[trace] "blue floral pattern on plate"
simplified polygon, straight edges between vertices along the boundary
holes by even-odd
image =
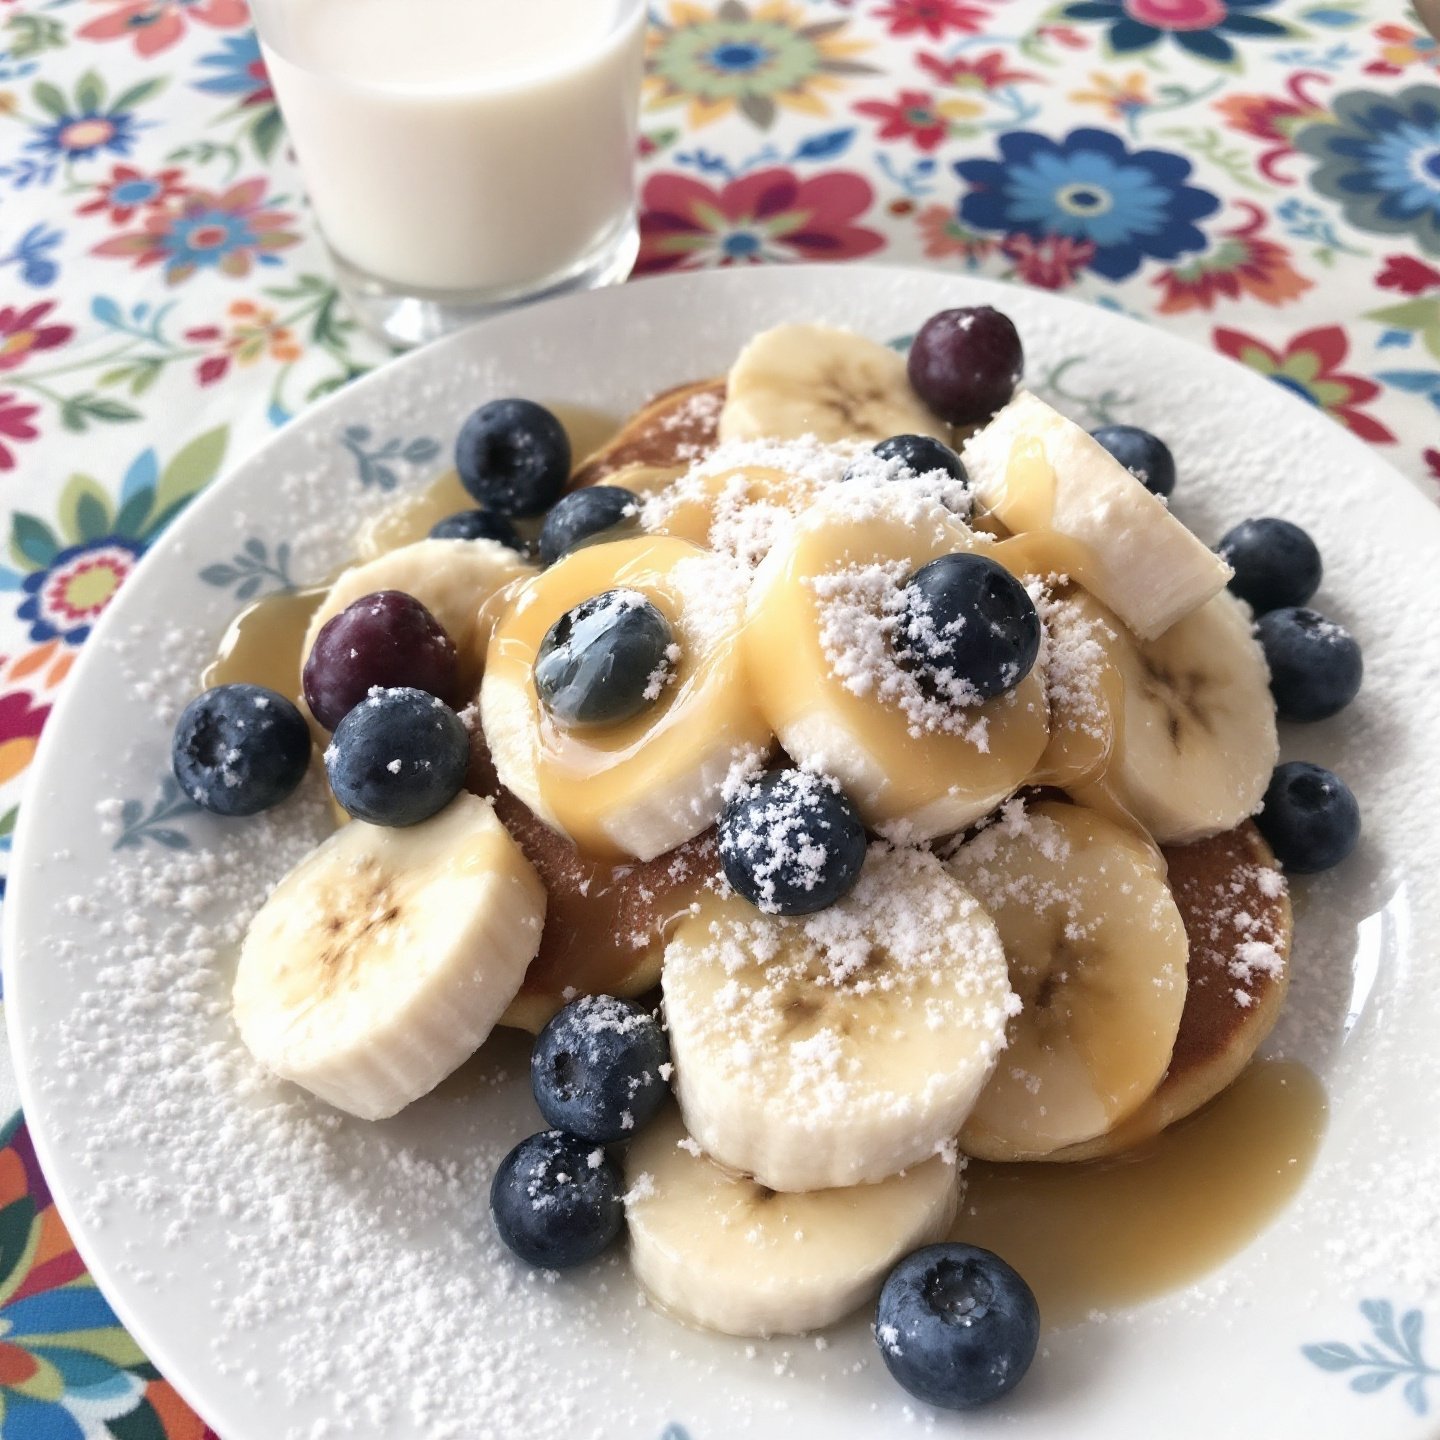
[[[1357,1371],[1349,1383],[1351,1390],[1359,1394],[1373,1394],[1385,1389],[1400,1378],[1407,1377],[1401,1393],[1406,1404],[1418,1417],[1428,1414],[1427,1382],[1440,1379],[1440,1369],[1427,1364],[1422,1349],[1424,1318],[1419,1309],[1408,1309],[1397,1318],[1393,1304],[1387,1300],[1364,1300],[1359,1308],[1379,1346],[1364,1341],[1356,1347],[1333,1341],[1303,1346],[1301,1354],[1320,1369],[1337,1373]]]

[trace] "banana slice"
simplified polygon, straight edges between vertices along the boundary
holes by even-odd
[[[1013,691],[974,707],[956,707],[929,697],[894,658],[890,644],[900,590],[914,571],[942,554],[987,548],[922,483],[896,480],[883,487],[849,483],[826,491],[758,568],[750,594],[745,642],[753,697],[788,752],[800,765],[824,771],[842,784],[870,826],[915,841],[953,832],[979,820],[1025,783],[1049,739],[1045,687],[1038,672],[1032,672]]]
[[[355,553],[357,562],[367,562],[405,546],[424,540],[437,522],[457,512],[475,508],[476,500],[464,489],[455,470],[448,470],[441,478],[424,489],[406,493],[362,525],[356,537]]]
[[[1234,830],[1191,845],[1167,849],[1168,882],[1188,934],[1187,991],[1181,1022],[1164,1079],[1144,1103],[1115,1128],[1089,1141],[1053,1152],[1047,1160],[1067,1162],[1099,1158],[1131,1150],[1202,1107],[1237,1079],[1275,1025],[1288,988],[1293,920],[1286,884],[1274,857],[1251,821]]]
[[[1070,540],[1064,570],[1104,602],[1142,639],[1153,639],[1225,588],[1232,570],[1171,515],[1165,505],[1077,425],[1028,392],[1022,392],[963,446],[962,456],[978,501],[1014,532],[1048,531]]]
[[[1095,634],[1122,686],[1115,745],[1102,779],[1071,783],[1069,792],[1081,803],[1103,808],[1104,796],[1119,801],[1160,844],[1182,844],[1233,828],[1258,810],[1279,755],[1275,713],[1263,652],[1255,639],[1248,608],[1224,590],[1155,640],[1141,644],[1093,601],[1075,600],[1101,623]]]
[[[1010,806],[1000,820],[960,847],[948,863],[949,872],[978,897],[998,926],[1009,959],[1010,981],[1024,1006],[1009,1028],[1006,1051],[961,1131],[961,1149],[979,1158],[1005,1161],[1036,1159],[1108,1131],[1141,1106],[1159,1083],[1170,1061],[1185,1001],[1187,949],[1185,929],[1169,888],[1146,846],[1126,830],[1083,808],[1045,801],[1027,811]]]
[[[565,833],[590,857],[653,859],[708,829],[723,810],[722,790],[732,771],[765,757],[773,736],[744,685],[741,643],[746,575],[733,561],[678,539],[653,535],[579,548],[521,588],[498,622],[490,647],[481,689],[482,726],[501,783],[546,823]],[[635,589],[648,597],[672,624],[680,649],[674,678],[650,707],[632,720],[598,731],[569,731],[549,721],[536,696],[532,673],[537,651],[552,623],[581,601],[615,588]]]
[[[432,1089],[481,1045],[517,990],[540,941],[546,897],[539,879],[486,801],[463,793],[435,818],[396,830],[353,821],[321,844],[283,879],[251,922],[242,947],[233,992],[234,1014],[244,1043],[263,1067],[364,1120],[387,1117]]]
[[[872,847],[856,887],[835,906],[801,920],[764,916],[736,896],[701,898],[697,912],[679,924],[665,951],[662,982],[679,1102],[687,1127],[708,1154],[774,1190],[801,1191],[880,1180],[932,1155],[956,1133],[990,1072],[1014,1005],[999,937],[991,920],[928,851]]]
[[[716,471],[694,470],[648,500],[641,510],[641,523],[647,531],[682,538],[731,557],[748,570],[754,570],[820,491],[822,482],[810,475],[755,463]]]
[[[806,324],[788,324],[760,333],[740,353],[729,372],[725,404],[719,420],[719,440],[814,437],[825,442],[852,439],[878,440],[905,433],[930,435],[949,444],[950,428],[928,410],[909,385],[905,358],[888,347],[848,331]]]
[[[490,540],[424,539],[391,551],[341,572],[312,619],[301,651],[303,664],[324,624],[356,600],[382,589],[408,592],[423,603],[454,642],[460,659],[463,679],[468,688],[478,680],[490,629],[481,609],[507,585],[536,572],[510,548]]]
[[[1079,587],[1069,586],[1042,600],[1041,613],[1044,624],[1044,646],[1041,657],[1050,714],[1050,732],[1047,746],[1029,781],[1032,785],[1066,789],[1103,777],[1117,747],[1124,702],[1124,682],[1110,655],[1124,628],[1113,615]]]
[[[631,1145],[626,1160],[628,1226],[632,1267],[641,1284],[667,1311],[704,1328],[744,1337],[800,1333],[834,1323],[871,1299],[897,1258],[946,1234],[956,1209],[957,1169],[953,1159],[935,1156],[877,1183],[802,1193],[779,1193],[714,1163],[686,1133],[679,1115],[672,1109],[658,1117]]]

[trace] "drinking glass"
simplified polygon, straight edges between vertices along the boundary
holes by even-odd
[[[321,232],[334,258],[340,287],[367,325],[397,347],[422,343],[498,308],[558,292],[607,284],[626,278],[638,251],[634,158],[643,55],[644,0],[250,0],[261,47]]]

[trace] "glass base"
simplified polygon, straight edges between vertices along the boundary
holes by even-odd
[[[639,251],[638,214],[632,209],[598,245],[560,273],[506,289],[481,291],[431,291],[402,287],[357,268],[331,247],[338,288],[366,330],[395,349],[411,348],[447,335],[481,318],[526,303],[564,293],[601,287],[624,281],[631,272]]]

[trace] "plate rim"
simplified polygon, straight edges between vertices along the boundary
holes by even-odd
[[[132,1309],[129,1285],[105,1256],[105,1246],[82,1218],[78,1199],[52,1177],[62,1148],[49,1133],[53,1121],[32,1071],[33,1046],[27,1037],[25,969],[15,959],[40,881],[25,878],[39,868],[31,855],[36,797],[52,764],[60,759],[58,738],[72,709],[79,708],[93,660],[126,620],[153,571],[164,569],[232,488],[277,446],[301,433],[316,432],[360,398],[451,358],[469,358],[482,344],[487,330],[517,314],[514,310],[488,316],[443,339],[396,356],[304,410],[227,464],[140,559],[121,592],[95,625],[45,727],[26,779],[12,850],[0,943],[5,990],[5,1020],[23,1119],[51,1197],[83,1262],[112,1311],[151,1361],[208,1426],[204,1406],[196,1403],[185,1364],[175,1365],[168,1339]],[[1005,294],[1024,294],[1034,303],[1078,317],[1104,313],[1106,325],[1120,324],[1148,344],[1200,359],[1229,375],[1232,382],[1272,396],[1275,387],[1262,375],[1235,360],[1127,312],[1001,280],[924,265],[825,262],[692,271],[645,277],[616,286],[552,297],[522,308],[525,313],[569,308],[581,317],[589,307],[626,306],[635,294],[651,295],[653,288],[702,290],[778,286],[784,277],[821,277],[842,287],[883,283],[888,279],[933,275],[939,286],[967,287],[999,303]],[[1426,499],[1419,487],[1371,445],[1331,419],[1329,440],[1403,499],[1421,530],[1440,542],[1440,509]],[[1294,405],[1309,409],[1299,397],[1289,396]]]

